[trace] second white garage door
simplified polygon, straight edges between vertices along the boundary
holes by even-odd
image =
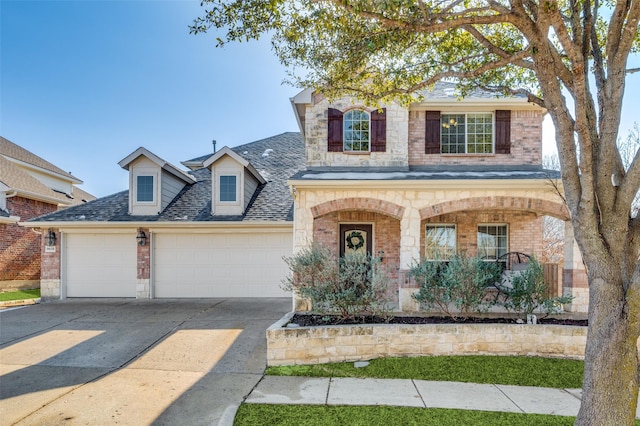
[[[288,269],[282,258],[292,254],[292,231],[272,233],[246,233],[204,234],[200,233],[188,234],[154,234],[154,298],[223,297],[281,297],[291,295],[280,288],[281,282],[287,275]]]

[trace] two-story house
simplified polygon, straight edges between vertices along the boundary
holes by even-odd
[[[498,98],[482,91],[459,101],[452,84],[440,83],[420,102],[406,107],[393,103],[371,109],[348,97],[331,102],[309,89],[291,99],[301,133],[287,133],[183,162],[188,172],[174,166],[142,147],[119,162],[130,175],[128,190],[88,204],[38,218],[26,225],[52,231],[61,238],[44,255],[47,261],[42,273],[47,280],[46,297],[265,297],[286,295],[279,286],[288,271],[282,258],[317,241],[331,248],[336,255],[355,248],[380,255],[392,278],[388,290],[403,311],[417,309],[410,296],[416,290],[405,274],[412,263],[420,258],[441,259],[459,251],[497,261],[508,251],[542,255],[542,217],[548,215],[567,221],[568,213],[551,182],[560,176],[542,167],[542,121],[545,111],[521,98]],[[586,279],[568,221],[564,279],[565,291],[577,296],[571,310],[586,310]]]
[[[412,263],[421,258],[441,260],[460,252],[500,262],[508,252],[520,252],[541,258],[542,252],[542,218],[547,215],[568,221],[568,212],[558,194],[559,173],[542,168],[542,123],[545,111],[522,97],[500,98],[490,93],[477,91],[463,100],[456,98],[453,84],[438,83],[432,91],[426,92],[424,101],[403,107],[394,103],[377,109],[364,106],[356,100],[346,98],[331,102],[310,90],[298,94],[292,101],[306,146],[306,169],[291,177],[290,182],[295,199],[294,230],[294,251],[316,241],[332,248],[336,256],[349,249],[364,249],[383,258],[383,263],[392,273],[391,291],[402,310],[413,310],[417,307],[410,296],[417,290],[406,274]],[[565,250],[564,290],[575,297],[571,310],[585,310],[588,302],[586,278],[579,252],[574,243],[570,223],[566,222],[567,246]]]
[[[64,208],[93,200],[95,197],[78,187],[83,181],[39,156],[1,136],[0,138],[0,289],[6,290],[25,288],[38,288],[40,284],[41,235],[18,225],[19,221],[25,221]]]

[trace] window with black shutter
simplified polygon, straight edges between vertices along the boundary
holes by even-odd
[[[495,110],[495,150],[496,154],[510,154],[511,138],[510,132],[511,114],[511,110]]]
[[[329,108],[328,113],[328,151],[333,152],[343,152],[343,115],[342,111],[333,108]]]
[[[386,109],[376,110],[370,113],[364,110],[355,109],[344,112],[334,108],[328,108],[328,130],[327,135],[328,151],[333,152],[386,152]]]
[[[371,113],[371,152],[386,152],[386,108],[384,108],[380,111],[376,110]]]

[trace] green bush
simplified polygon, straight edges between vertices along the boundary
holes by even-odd
[[[291,257],[284,259],[292,273],[283,283],[283,288],[288,291],[296,291],[300,297],[308,299],[312,304],[312,309],[320,314],[333,315],[338,315],[341,320],[350,320],[360,316],[364,317],[369,315],[382,316],[388,313],[389,298],[387,288],[389,277],[380,267],[380,258],[353,252],[347,252],[343,258],[336,259],[327,248],[315,243],[310,247],[299,252]]]
[[[514,273],[511,278],[510,282],[502,282],[497,286],[502,294],[499,303],[503,305],[507,310],[521,314],[524,316],[530,315],[537,311],[545,314],[546,316],[552,313],[556,313],[562,311],[562,305],[571,302],[573,298],[572,296],[550,296],[548,288],[544,280],[544,272],[542,267],[536,259],[532,258],[524,271]]]
[[[422,260],[420,263],[414,263],[410,269],[409,273],[419,285],[419,292],[412,296],[423,307],[429,309],[435,309],[455,319],[466,316],[471,313],[484,312],[489,308],[491,302],[486,299],[486,288],[499,280],[501,271],[499,265],[494,262],[486,262],[477,257],[469,257],[462,255],[455,255],[447,263]]]

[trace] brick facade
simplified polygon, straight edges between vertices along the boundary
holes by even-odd
[[[400,266],[400,220],[380,213],[365,211],[346,211],[342,210],[324,215],[314,220],[314,240],[324,246],[329,248],[336,257],[339,255],[339,225],[351,223],[364,224],[373,224],[373,256],[382,256],[382,266],[389,275],[390,279],[388,286],[389,295],[393,302],[397,303],[398,285],[398,273]]]
[[[424,221],[421,226],[421,234],[420,251],[423,255],[425,251],[425,229],[427,224],[456,224],[457,244],[457,251],[472,256],[477,255],[477,229],[479,224],[505,224],[508,228],[508,245],[507,250],[511,252],[520,252],[534,256],[539,259],[542,254],[542,217],[533,212],[500,210],[492,210],[488,211],[465,211],[437,216]]]
[[[425,128],[426,122],[425,111],[410,111],[408,122],[408,162],[410,166],[431,165],[472,165],[483,164],[487,165],[498,162],[503,165],[540,165],[542,161],[542,123],[543,115],[541,111],[513,110],[511,114],[511,154],[470,155],[452,154],[425,154]]]
[[[137,245],[137,271],[136,294],[136,298],[147,299],[152,297],[151,292],[151,240],[152,236],[148,228],[143,228],[141,229],[147,237],[146,245]]]
[[[25,228],[15,224],[0,224],[0,288],[6,289],[15,288],[36,288],[40,286],[41,266],[41,235],[30,228]],[[21,222],[58,210],[56,205],[17,196],[7,198],[7,210],[14,216],[20,217]]]

